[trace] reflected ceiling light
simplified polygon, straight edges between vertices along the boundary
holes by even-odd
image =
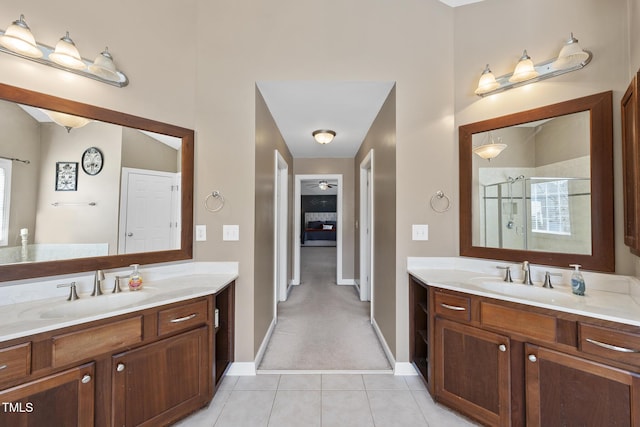
[[[24,19],[24,15],[20,15],[20,18],[11,24],[0,38],[0,44],[11,51],[31,58],[41,58],[44,54],[38,47],[31,31]]]
[[[86,77],[118,87],[127,86],[129,82],[127,76],[116,69],[112,56],[107,48],[92,61],[82,58],[68,32],[59,40],[54,48],[37,42],[21,14],[19,19],[11,24],[4,32],[0,29],[0,52],[8,53],[18,57]]]
[[[481,76],[475,93],[479,96],[483,97],[510,89],[564,74],[570,72],[578,70],[589,64],[592,58],[592,53],[587,50],[583,50],[578,43],[572,32],[570,37],[561,50],[557,58],[554,58],[538,64],[534,64],[525,49],[513,73],[495,77],[487,65]]]
[[[312,132],[312,135],[316,141],[320,144],[326,144],[331,143],[335,136],[336,136],[336,132],[331,130],[317,130]]]
[[[522,82],[536,77],[540,74],[535,70],[533,62],[527,53],[526,49],[525,49],[515,69],[513,74],[508,80],[513,83]]]
[[[108,51],[108,47],[106,47],[104,51],[99,54],[94,61],[89,67],[89,71],[93,74],[108,80],[113,81],[118,81],[119,79],[112,55]]]
[[[84,126],[91,122],[92,120],[82,117],[60,112],[47,110],[43,110],[55,123],[66,128],[68,133],[73,129],[79,128]]]
[[[490,133],[488,135],[488,143],[473,148],[473,152],[483,159],[490,161],[494,158],[498,156],[503,150],[507,148],[507,145],[501,142],[501,138],[498,138],[498,143],[496,143]]]
[[[84,69],[86,65],[81,58],[79,52],[70,36],[68,30],[65,35],[56,44],[54,52],[48,55],[50,60],[64,67],[75,69]]]
[[[319,185],[318,185],[320,190],[327,190],[329,187],[329,185],[327,181],[325,180],[321,180],[320,182],[319,180]]]

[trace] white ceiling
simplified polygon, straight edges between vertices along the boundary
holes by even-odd
[[[395,82],[314,81],[260,81],[257,85],[272,115],[281,134],[294,158],[351,158],[355,156],[369,129]],[[328,129],[336,132],[336,136],[330,144],[322,145],[315,142],[311,133],[318,129]]]

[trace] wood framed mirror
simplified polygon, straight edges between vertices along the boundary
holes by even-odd
[[[0,159],[10,166],[10,185],[2,188],[10,192],[2,211],[2,230],[5,244],[0,246],[0,281],[7,281],[122,267],[132,264],[148,264],[191,259],[193,255],[193,237],[194,130],[168,124],[7,85],[0,84],[0,106],[5,137],[0,143]],[[66,123],[56,122],[55,112],[73,116],[79,122],[66,128]],[[69,175],[75,182],[70,188],[65,185],[66,172],[55,169],[66,165],[70,167]],[[136,192],[144,197],[136,199]]]
[[[613,197],[613,142],[612,93],[611,91],[465,125],[459,127],[460,224],[460,255],[464,256],[518,262],[528,261],[537,264],[566,267],[570,264],[580,264],[587,270],[610,272],[615,271]],[[507,147],[495,157],[486,159],[475,153],[479,146],[503,144]]]

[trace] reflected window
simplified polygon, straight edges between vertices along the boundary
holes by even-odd
[[[12,163],[10,160],[0,159],[0,224],[1,228],[0,233],[0,246],[7,246],[8,244],[9,211],[9,205],[11,189],[11,171]]]
[[[569,205],[568,180],[556,180],[536,183],[531,183],[531,208],[532,232],[562,235],[571,235],[571,222]]]

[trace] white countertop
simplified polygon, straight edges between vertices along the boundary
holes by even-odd
[[[2,314],[0,318],[0,342],[97,320],[216,293],[238,277],[237,272],[230,271],[221,273],[206,273],[174,276],[166,278],[155,277],[145,280],[143,290],[130,292],[125,285],[120,293],[112,294],[110,289],[103,288],[104,295],[92,297],[85,293],[79,293],[80,300],[66,301],[67,289],[60,289],[64,296],[12,303],[0,307]]]
[[[534,280],[534,287],[519,283],[514,273],[513,283],[504,282],[502,276],[496,274],[496,261],[490,265],[486,263],[475,265],[471,262],[458,263],[436,262],[413,262],[409,260],[407,271],[422,282],[434,287],[544,308],[637,326],[640,326],[640,300],[636,289],[638,280],[626,276],[584,273],[588,290],[583,297],[571,293],[571,288],[568,284],[571,271],[566,269],[562,278],[552,277],[554,289],[541,288],[542,282]],[[542,279],[547,268],[538,268],[535,277]],[[611,283],[607,289],[607,277]],[[437,265],[445,268],[433,268]],[[592,279],[592,287],[589,279]]]

